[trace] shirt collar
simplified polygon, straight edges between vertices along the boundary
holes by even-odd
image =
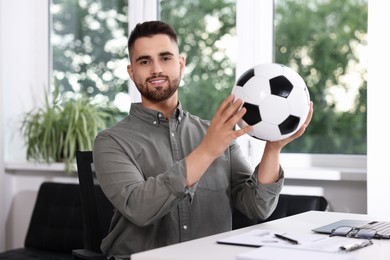
[[[131,105],[130,114],[142,120],[154,125],[159,125],[161,120],[165,120],[164,115],[164,114],[156,110],[151,109],[149,108],[143,107],[141,103],[132,103]],[[179,122],[182,120],[183,116],[183,111],[181,103],[179,101],[179,103],[175,111],[174,111],[172,116],[174,116]]]

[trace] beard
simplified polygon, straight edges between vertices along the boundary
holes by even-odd
[[[172,80],[167,76],[157,76],[160,77],[165,77],[168,84],[168,87],[161,86],[159,87],[150,87],[149,84],[149,80],[151,80],[158,77],[151,77],[146,79],[144,83],[138,82],[134,82],[137,88],[143,97],[151,101],[157,102],[166,100],[172,96],[178,89],[180,83],[181,77],[181,73],[178,77]]]

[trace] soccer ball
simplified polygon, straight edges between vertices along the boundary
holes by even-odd
[[[275,141],[284,139],[294,134],[303,124],[308,114],[310,106],[310,98],[308,89],[304,81],[300,75],[290,68],[281,64],[272,63],[257,65],[243,73],[232,90],[236,99],[240,98],[244,101],[243,106],[247,109],[246,113],[237,125],[242,128],[248,125],[252,125],[254,129],[247,134],[255,138],[266,141]]]

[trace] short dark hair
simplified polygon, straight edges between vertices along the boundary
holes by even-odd
[[[131,55],[131,51],[134,45],[134,43],[138,38],[145,37],[149,37],[153,36],[157,34],[163,34],[168,35],[171,39],[172,40],[177,43],[177,35],[174,29],[168,24],[164,22],[160,21],[146,21],[148,22],[139,23],[137,24],[131,33],[128,40],[128,50],[130,57]]]

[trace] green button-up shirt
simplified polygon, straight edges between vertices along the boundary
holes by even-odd
[[[262,185],[257,182],[257,176],[248,164],[236,142],[232,142],[221,157],[215,160],[198,182],[190,188],[186,187],[186,172],[185,157],[193,151],[201,142],[210,123],[182,110],[180,104],[169,120],[160,112],[143,107],[140,103],[133,103],[129,115],[114,126],[99,133],[95,140],[93,152],[95,168],[98,180],[104,192],[115,208],[114,214],[109,232],[102,242],[102,250],[106,255],[118,258],[128,258],[133,253],[232,230],[232,208],[236,207],[251,218],[260,220],[269,216],[275,207],[283,182],[283,173],[280,169],[280,179],[274,184]]]

